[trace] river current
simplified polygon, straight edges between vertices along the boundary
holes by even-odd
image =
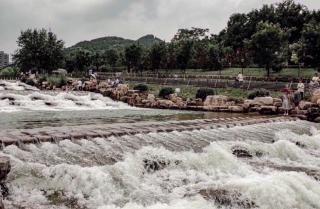
[[[45,209],[49,208],[106,209],[198,209],[233,208],[292,209],[320,209],[320,125],[304,121],[290,121],[225,128],[205,129],[192,131],[151,133],[76,140],[64,140],[54,143],[12,145],[3,148],[0,154],[10,157],[12,168],[7,180],[9,195],[5,198],[4,203],[7,209],[16,208]],[[6,89],[2,87],[0,94],[0,125],[2,129],[13,129],[58,126],[73,126],[89,124],[130,123],[137,121],[154,121],[181,120],[197,118],[216,117],[227,117],[227,115],[206,115],[202,113],[182,113],[178,111],[148,110],[129,107],[125,104],[116,102],[96,94],[56,93],[22,89]],[[245,150],[250,157],[240,158],[235,155],[235,150]]]

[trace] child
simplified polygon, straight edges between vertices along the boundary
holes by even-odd
[[[290,100],[290,94],[291,92],[287,84],[286,87],[281,91],[283,92],[282,101],[283,101],[282,106],[285,112],[284,111],[284,115],[289,115],[289,110],[291,109]]]

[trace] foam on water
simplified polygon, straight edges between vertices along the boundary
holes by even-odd
[[[258,208],[311,208],[320,208],[320,182],[302,172],[289,172],[267,166],[269,164],[298,166],[320,170],[320,153],[319,149],[320,133],[315,127],[310,131],[310,123],[300,121],[273,124],[256,125],[226,129],[204,130],[190,132],[156,133],[144,135],[140,134],[133,136],[114,137],[75,141],[64,140],[56,144],[46,143],[35,145],[26,145],[22,148],[11,146],[5,148],[2,154],[10,157],[12,161],[12,170],[8,178],[8,184],[11,196],[5,201],[7,208],[15,208],[14,204],[28,208],[71,208],[70,204],[75,204],[79,208],[98,209],[169,209],[244,208],[236,203],[239,199],[251,201]],[[239,197],[227,201],[223,204],[212,199],[206,199],[198,193],[204,189],[220,190],[239,193]],[[239,159],[231,153],[234,146],[246,148],[250,153],[263,152],[262,156],[255,156],[251,159]],[[151,168],[154,162],[160,162],[160,168],[154,170],[147,166],[144,162],[151,162]],[[265,167],[261,170],[249,162],[265,163]],[[297,140],[306,145],[302,147],[295,144]],[[252,130],[257,130],[254,138]]]
[[[18,82],[10,82],[2,80],[0,80],[0,91],[8,90],[21,91],[29,90],[30,91],[36,91],[40,90],[38,89],[37,88],[26,84],[22,82],[16,81]]]
[[[124,103],[120,102],[116,102],[110,99],[111,98],[104,97],[100,94],[91,93],[76,95],[73,93],[66,93],[48,94],[36,92],[25,94],[12,93],[4,92],[0,92],[0,112],[28,111],[43,111],[84,110],[116,109],[126,109],[133,108]]]

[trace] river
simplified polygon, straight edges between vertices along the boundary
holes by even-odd
[[[75,140],[64,140],[54,143],[49,142],[34,144],[25,144],[5,146],[0,154],[10,157],[12,168],[7,180],[9,195],[4,199],[6,209],[16,208],[45,209],[49,208],[100,209],[188,209],[235,208],[289,209],[293,208],[306,209],[320,208],[320,125],[298,120],[250,125],[188,131],[156,132]],[[134,124],[142,121],[162,124],[167,121],[182,121],[186,120],[231,117],[227,114],[143,109],[130,107],[123,103],[115,102],[98,94],[86,93],[76,93],[42,92],[22,87],[17,84],[7,84],[0,88],[0,126],[2,130],[13,130],[58,127],[90,126],[108,124]],[[235,154],[239,150],[244,150],[248,156],[239,159]]]

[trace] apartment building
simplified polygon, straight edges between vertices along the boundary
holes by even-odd
[[[9,54],[7,54],[3,51],[0,51],[0,68],[2,68],[8,65],[9,65]]]

